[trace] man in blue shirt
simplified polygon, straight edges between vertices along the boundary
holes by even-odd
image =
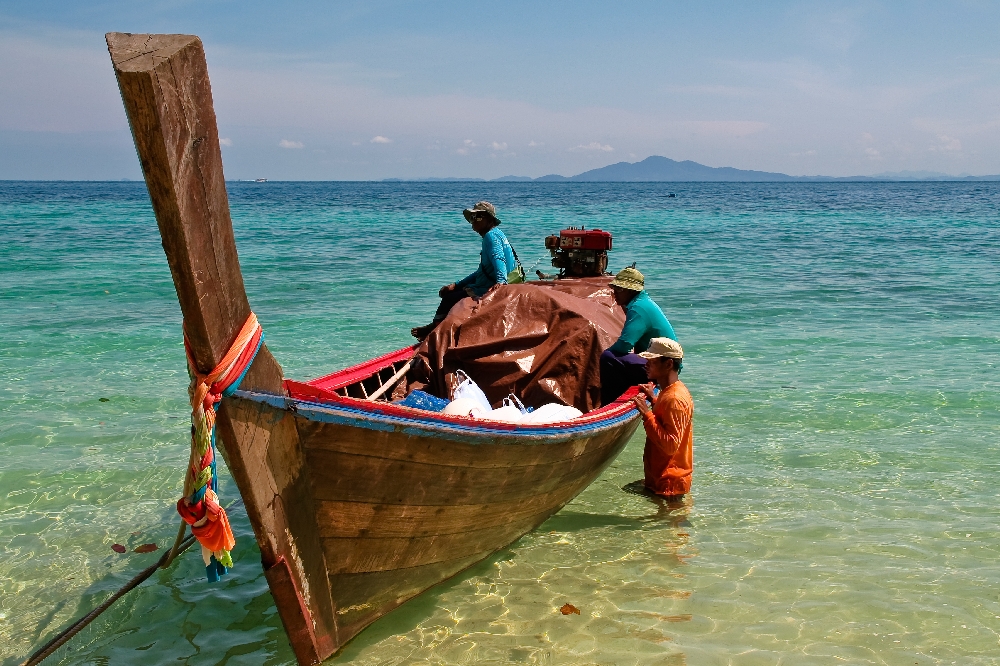
[[[674,330],[662,311],[652,300],[644,289],[644,275],[632,266],[621,270],[610,284],[616,301],[625,311],[626,319],[620,338],[600,356],[602,404],[607,405],[622,395],[629,387],[645,383],[647,379],[645,371],[646,359],[638,355],[647,350],[652,338],[665,337],[677,341]]]
[[[482,236],[481,262],[476,271],[459,281],[442,287],[439,291],[441,300],[431,324],[411,329],[411,334],[422,342],[446,316],[453,306],[465,297],[480,297],[496,284],[508,284],[508,276],[518,265],[514,251],[504,233],[498,228],[501,223],[492,204],[485,201],[479,201],[470,209],[464,209],[463,214],[474,230]]]

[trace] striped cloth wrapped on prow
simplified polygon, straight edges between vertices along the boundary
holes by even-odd
[[[191,384],[189,390],[192,409],[191,453],[184,485],[184,496],[177,502],[177,510],[184,521],[191,526],[192,533],[200,543],[208,580],[217,581],[233,566],[230,552],[235,546],[235,539],[225,510],[219,502],[216,463],[215,425],[217,404],[225,397],[235,392],[252,363],[264,340],[263,330],[252,311],[233,344],[216,368],[206,375],[199,374],[193,360],[189,341],[185,332],[184,341]]]

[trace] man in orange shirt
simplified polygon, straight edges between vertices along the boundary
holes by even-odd
[[[652,383],[641,385],[642,394],[635,396],[633,400],[643,416],[643,423],[647,436],[643,457],[646,488],[656,494],[672,498],[686,494],[690,490],[693,467],[693,401],[688,389],[677,377],[684,351],[679,343],[669,338],[653,338],[647,350],[639,355],[647,359],[646,372]],[[654,384],[660,387],[659,397],[654,397],[653,388]],[[651,409],[647,404],[647,398],[654,403]]]

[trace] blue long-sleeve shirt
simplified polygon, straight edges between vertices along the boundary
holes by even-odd
[[[616,355],[621,356],[634,350],[636,354],[646,351],[650,344],[651,339],[657,337],[666,337],[677,341],[674,330],[666,317],[645,291],[641,291],[625,306],[626,320],[620,337],[609,349]]]
[[[516,263],[510,243],[499,227],[493,227],[490,231],[483,235],[482,240],[481,262],[477,270],[455,284],[459,289],[470,288],[475,295],[481,296],[496,284],[507,284],[507,274],[516,268]]]

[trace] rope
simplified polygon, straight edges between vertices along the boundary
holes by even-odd
[[[162,555],[156,563],[144,569],[104,602],[92,611],[72,624],[26,659],[20,666],[35,666],[40,663],[73,637],[111,606],[117,600],[149,578],[159,568],[166,567],[171,559],[172,550]],[[189,548],[195,541],[195,537],[191,535],[183,540],[176,554],[180,554]]]
[[[252,364],[264,340],[264,333],[255,315],[252,311],[233,344],[216,368],[206,375],[199,374],[192,358],[190,343],[185,333],[184,342],[191,383],[189,389],[192,407],[191,454],[184,485],[184,496],[177,502],[177,509],[183,520],[173,545],[156,563],[145,568],[104,602],[68,627],[22,662],[21,666],[36,666],[82,630],[120,598],[149,578],[157,569],[169,567],[176,557],[198,541],[201,545],[208,579],[215,582],[233,566],[230,552],[236,544],[225,508],[220,505],[217,490],[215,421],[217,404],[236,390]],[[184,537],[187,525],[191,526],[192,535]]]
[[[527,272],[529,272],[537,266],[542,260],[543,259],[549,256],[550,255],[541,255],[532,266],[527,269]]]
[[[215,422],[217,405],[223,398],[235,392],[262,346],[264,334],[255,314],[251,312],[228,352],[214,369],[206,375],[199,374],[193,360],[190,342],[185,334],[184,341],[191,383],[189,389],[192,409],[191,452],[184,484],[184,495],[177,503],[177,511],[201,545],[202,556],[206,566],[206,576],[209,581],[217,581],[233,566],[230,552],[236,545],[225,509],[220,505],[217,491]],[[171,560],[178,550],[183,529],[182,525],[176,542],[168,555]]]
[[[163,554],[156,563],[144,569],[104,602],[92,611],[69,626],[33,653],[18,666],[36,666],[67,642],[111,606],[117,600],[149,578],[159,568],[167,568],[176,557],[188,549],[196,540],[195,535],[190,535],[180,540],[179,545],[175,544],[176,553],[173,549]],[[229,505],[229,510],[242,505],[242,500],[236,500]]]

